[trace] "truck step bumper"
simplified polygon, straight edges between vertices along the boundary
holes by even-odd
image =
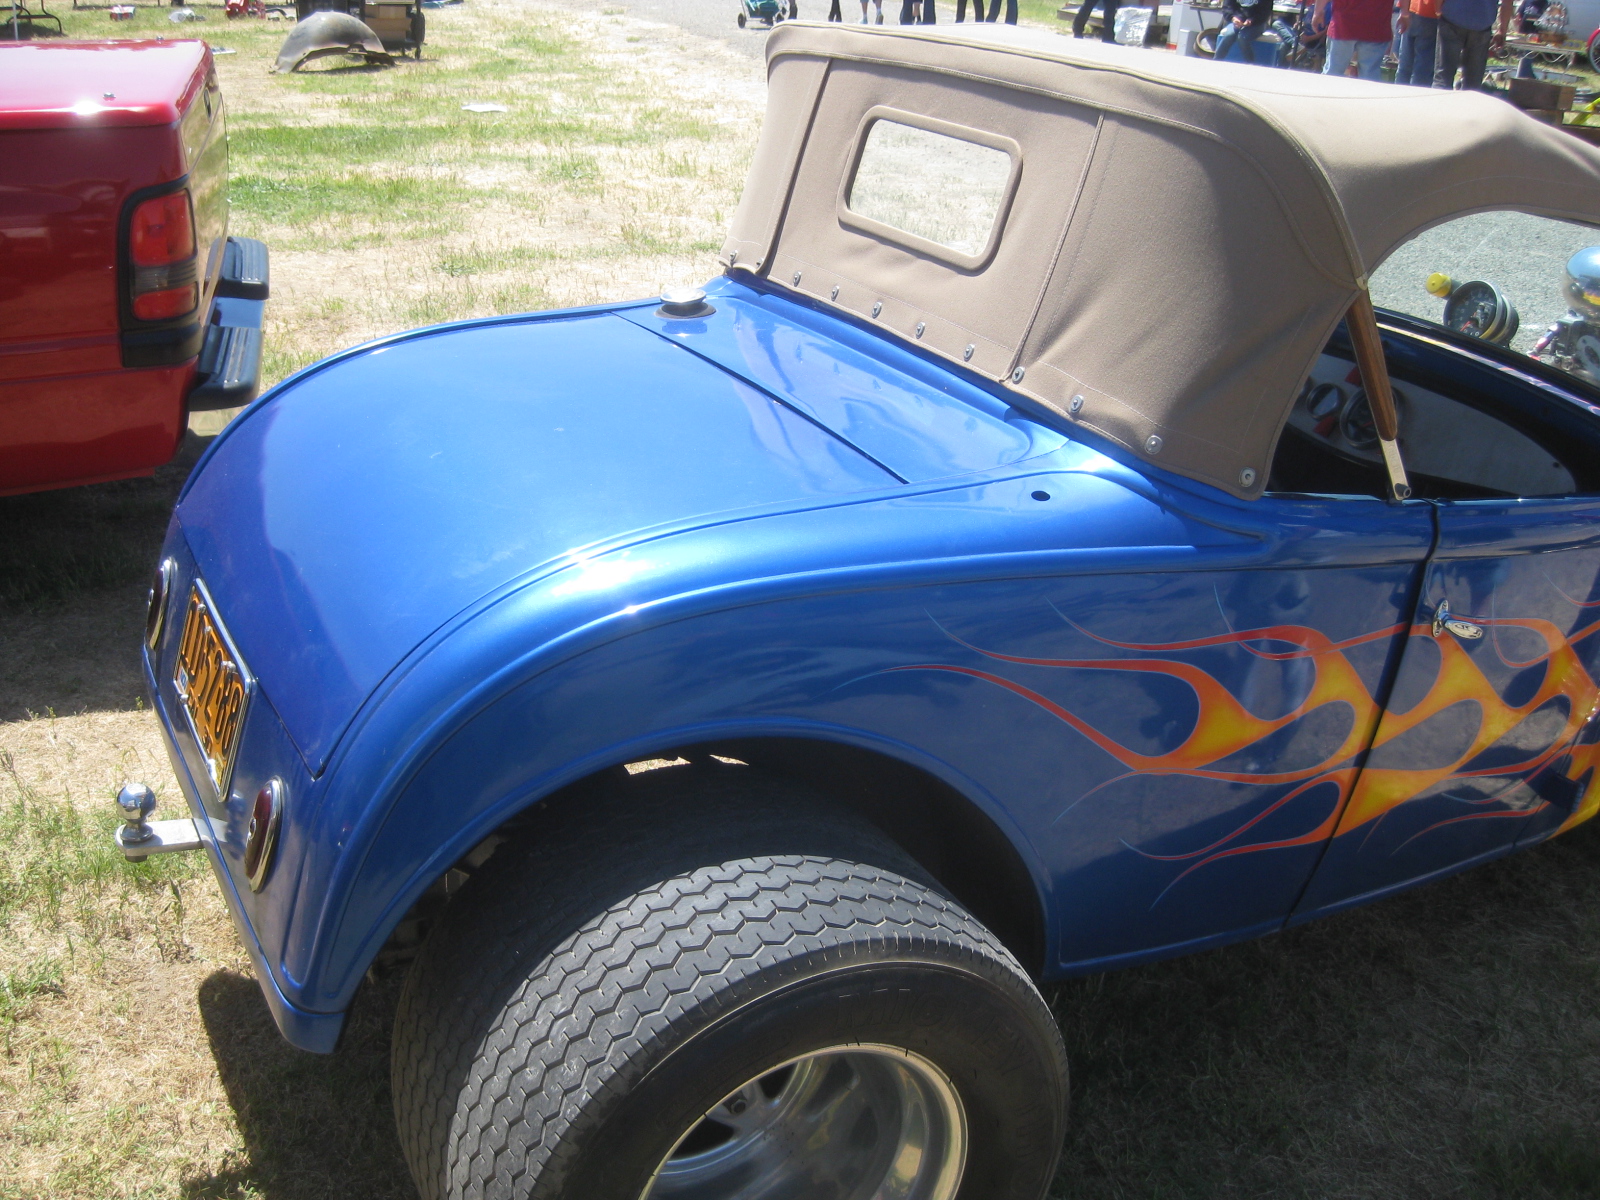
[[[267,245],[255,238],[229,237],[225,247],[223,261],[215,295],[230,298],[264,301],[269,298],[269,270]]]
[[[260,390],[261,328],[268,289],[268,258],[266,245],[254,239],[229,237],[212,307],[212,323],[207,325],[196,368],[197,385],[188,396],[188,411],[199,412],[235,408],[248,404]]]
[[[208,326],[197,366],[197,374],[206,376],[206,380],[189,394],[189,410],[193,412],[239,407],[249,403],[259,391],[262,343],[260,327],[215,325]]]

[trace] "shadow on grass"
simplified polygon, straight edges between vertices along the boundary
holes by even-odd
[[[1161,1197],[1253,1197],[1562,1200],[1600,1194],[1600,836],[1600,821],[1536,848],[1387,900],[1255,942],[1114,974],[1071,981],[1054,990],[1053,1003],[1073,1067],[1073,1120],[1052,1196],[1086,1200]]]
[[[144,580],[153,570],[171,510],[186,478],[210,439],[188,435],[173,460],[147,477],[0,498],[0,607],[36,610],[79,595]]]
[[[143,693],[140,642],[147,590],[174,503],[188,474],[211,439],[189,435],[174,460],[147,477],[0,498],[0,723],[49,713],[64,716],[86,711],[124,711],[137,706]]]
[[[281,1039],[254,979],[221,970],[202,982],[197,1000],[219,1074],[245,1144],[242,1159],[209,1176],[188,1181],[182,1194],[189,1200],[350,1200],[416,1200],[394,1129],[389,1090],[389,1041],[400,976],[365,986],[353,1006],[338,1052],[327,1057],[295,1050]]]

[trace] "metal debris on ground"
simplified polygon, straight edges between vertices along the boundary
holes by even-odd
[[[332,55],[348,55],[364,57],[368,65],[393,66],[396,58],[385,49],[378,35],[367,25],[350,14],[330,11],[316,11],[297,23],[284,42],[272,69],[272,73],[290,73],[311,60]]]

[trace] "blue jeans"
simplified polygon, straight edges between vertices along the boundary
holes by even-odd
[[[1398,84],[1426,87],[1432,87],[1438,31],[1438,19],[1420,16],[1412,13],[1407,31],[1400,38],[1399,65],[1395,81]]]
[[[1236,41],[1239,42],[1241,55],[1246,63],[1256,64],[1257,60],[1255,49],[1256,41],[1265,29],[1265,25],[1260,26],[1248,23],[1241,27],[1228,21],[1224,25],[1217,38],[1214,57],[1216,61],[1226,61]]]
[[[1386,41],[1372,42],[1330,38],[1324,66],[1324,74],[1344,76],[1353,56],[1357,62],[1358,76],[1364,80],[1382,81],[1381,69],[1382,59],[1390,44]]]

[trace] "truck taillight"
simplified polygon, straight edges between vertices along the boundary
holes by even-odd
[[[134,210],[130,224],[128,252],[135,267],[162,266],[193,258],[195,254],[195,242],[188,191],[184,190],[145,201]]]
[[[135,207],[128,226],[128,258],[132,267],[131,306],[134,317],[148,322],[180,317],[194,310],[198,303],[196,244],[189,192],[185,189],[149,199]]]

